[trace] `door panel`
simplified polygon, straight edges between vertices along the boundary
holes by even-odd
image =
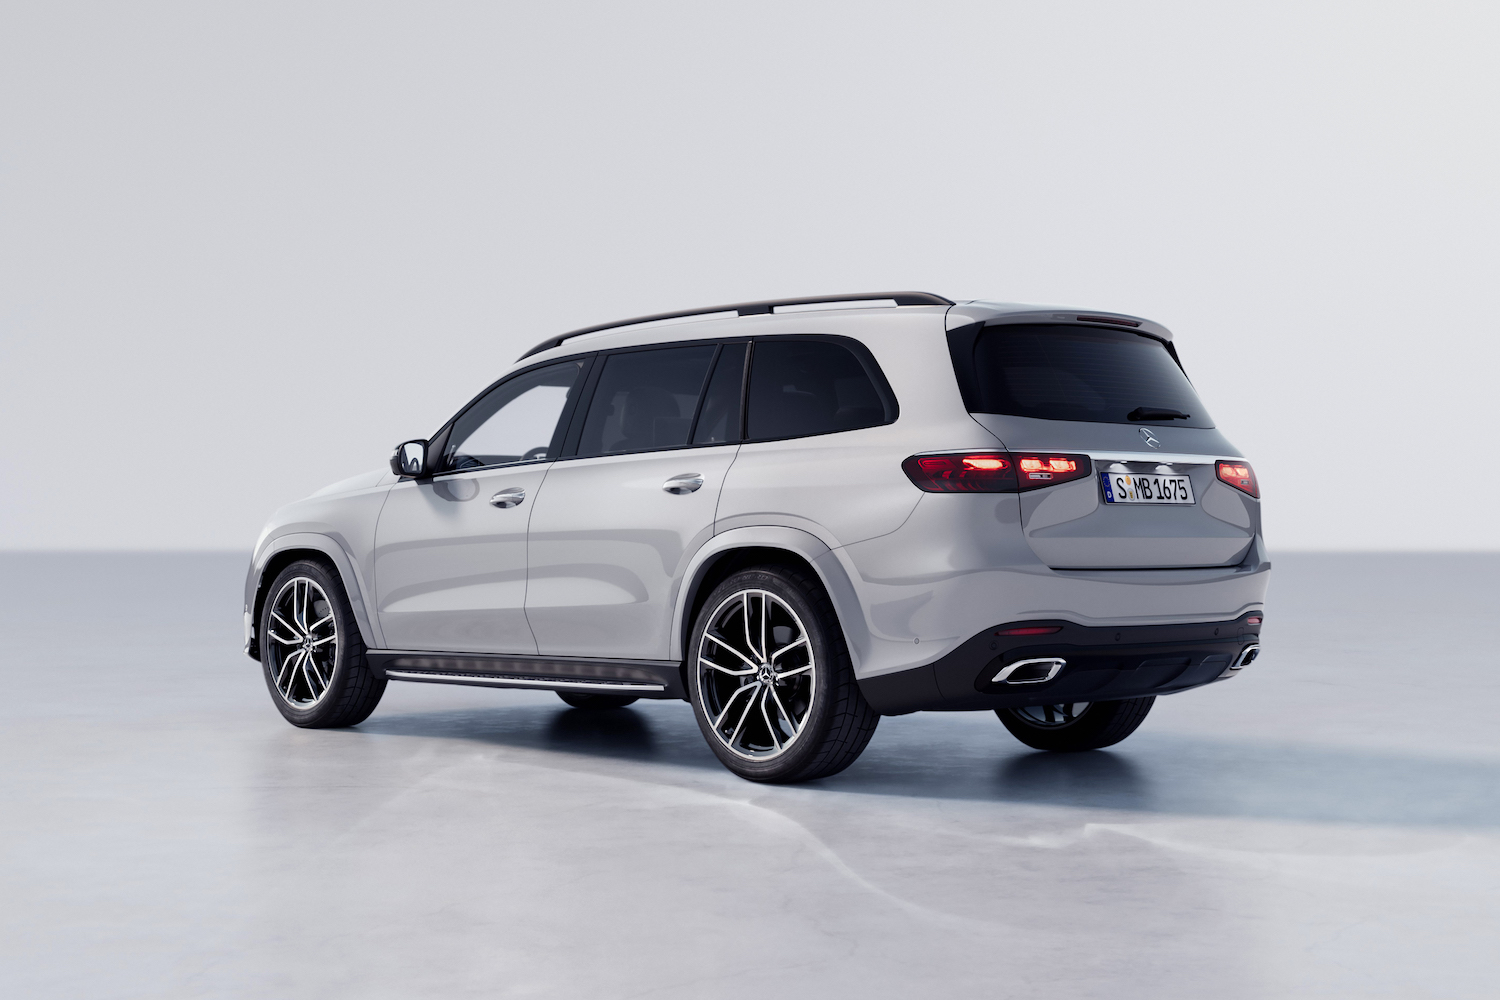
[[[380,518],[376,534],[375,567],[378,612],[387,645],[394,649],[512,653],[536,653],[536,646],[525,617],[527,522],[549,465],[533,464],[514,468],[460,473],[424,482],[404,480],[392,488]],[[526,498],[516,506],[501,508],[489,502],[498,492],[516,487],[525,491]]]
[[[539,494],[530,527],[526,611],[540,654],[662,659],[668,655],[670,626],[681,574],[692,555],[713,533],[715,510],[725,476],[739,446],[725,446],[578,459],[554,463]],[[667,492],[667,480],[692,474],[703,477],[703,485],[690,492]]]

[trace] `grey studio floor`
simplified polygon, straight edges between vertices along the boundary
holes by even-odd
[[[568,710],[551,694],[392,684],[375,716],[355,730],[302,732],[282,722],[240,645],[240,555],[10,555],[0,556],[0,727],[0,992],[7,997],[1068,997],[1494,997],[1500,936],[1500,682],[1492,639],[1500,606],[1500,555],[1284,555],[1277,560],[1261,660],[1235,681],[1160,700],[1140,732],[1113,750],[1066,756],[1027,751],[989,714],[926,714],[884,719],[865,756],[841,776],[800,787],[759,787],[728,775],[705,748],[685,704],[657,702],[597,715]]]

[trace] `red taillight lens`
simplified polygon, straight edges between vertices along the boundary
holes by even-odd
[[[1252,468],[1248,463],[1219,461],[1217,465],[1218,478],[1225,483],[1254,497],[1259,498],[1258,484]]]
[[[1020,488],[1024,490],[1035,489],[1085,477],[1091,472],[1091,465],[1088,457],[1073,455],[1019,454],[1014,456],[1019,471]]]
[[[912,456],[903,462],[902,468],[915,485],[927,492],[1016,492],[1016,476],[1014,466],[1009,456],[1003,453],[975,453]]]
[[[927,492],[1014,492],[1036,489],[1090,475],[1091,463],[1087,456],[1038,454],[1014,455],[1002,452],[964,453],[913,456],[903,462],[902,468],[915,485]]]

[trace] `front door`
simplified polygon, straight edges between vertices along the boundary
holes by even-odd
[[[536,645],[525,616],[527,528],[539,489],[562,441],[563,419],[580,384],[584,361],[568,361],[524,371],[489,390],[456,418],[435,460],[439,471],[428,480],[403,480],[391,489],[376,528],[375,565],[378,616],[387,644],[392,649],[459,652],[536,653]]]
[[[740,396],[746,352],[744,344],[696,345],[612,353],[604,362],[574,456],[556,462],[549,471],[531,518],[526,611],[542,655],[661,660],[669,655],[671,619],[686,563],[712,534],[719,492],[738,448]]]

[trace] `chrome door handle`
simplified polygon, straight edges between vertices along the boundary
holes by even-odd
[[[526,494],[524,489],[517,487],[511,487],[495,493],[490,499],[490,504],[501,509],[515,507],[524,501]]]
[[[694,492],[703,486],[705,481],[702,475],[697,473],[687,473],[671,477],[663,484],[662,489],[667,492],[678,495],[684,495]]]

